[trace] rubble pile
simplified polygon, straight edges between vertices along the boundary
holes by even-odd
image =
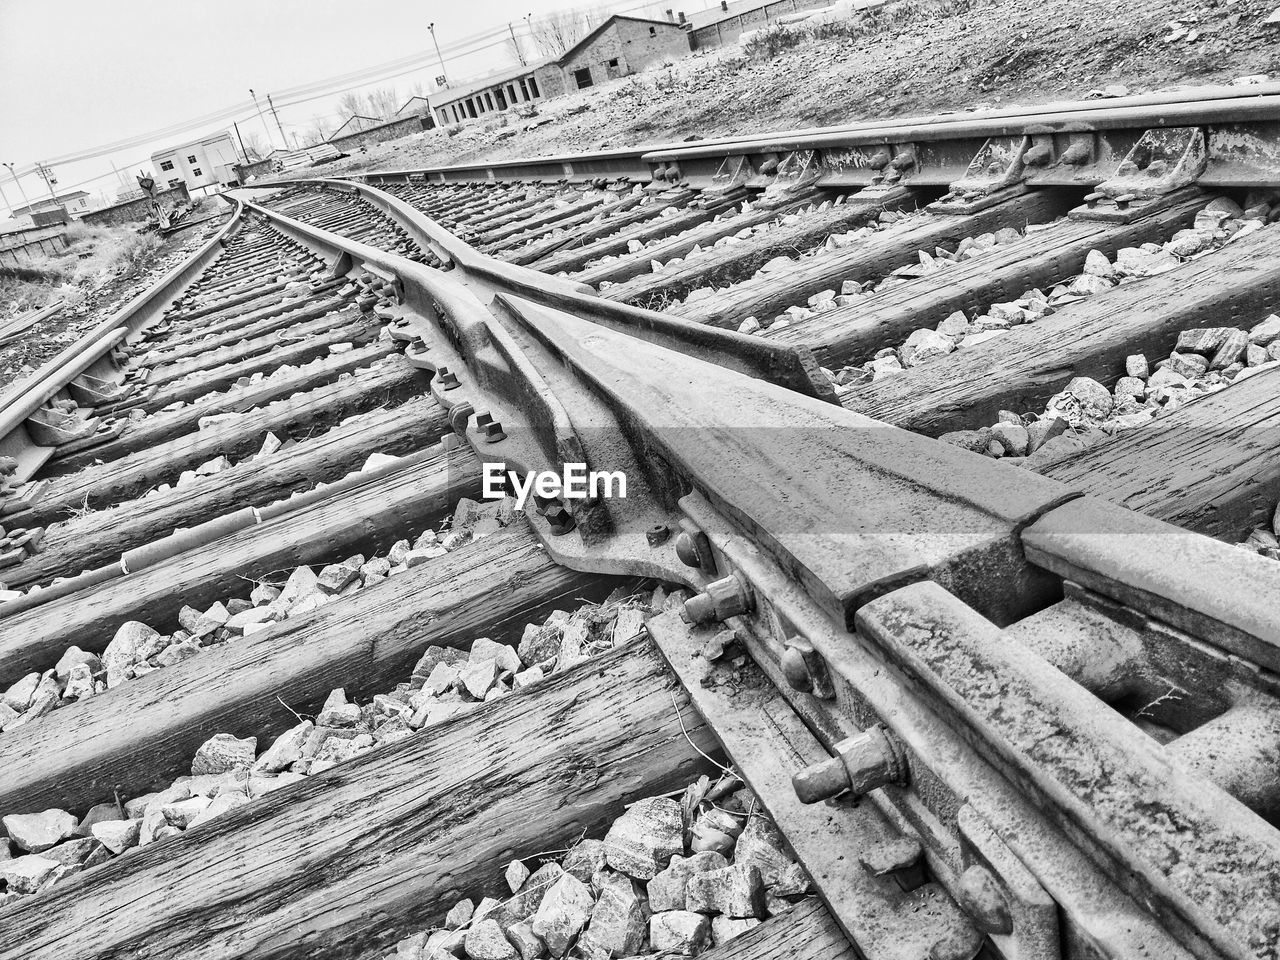
[[[516,647],[482,637],[472,640],[469,649],[429,646],[406,681],[364,703],[353,702],[341,687],[332,691],[314,718],[305,718],[261,748],[256,738],[217,733],[196,751],[189,776],[179,777],[165,790],[125,800],[117,798],[94,806],[82,817],[57,809],[0,818],[7,840],[0,835],[0,906],[131,850],[182,833],[268,793],[324,771],[365,751],[402,740],[421,730],[519,690],[641,635],[645,617],[679,605],[688,594],[659,589],[637,594],[618,590],[601,604],[585,604],[572,611],[554,611],[540,624],[527,624]],[[140,664],[112,659],[108,650],[108,687]],[[330,601],[310,599],[334,594],[309,593],[296,596],[297,605]],[[148,628],[136,623],[123,636],[149,638]],[[319,578],[333,584],[340,575],[322,572]],[[438,545],[418,552],[444,550]],[[69,654],[64,660],[84,663]]]
[[[400,942],[386,960],[536,960],[571,956],[585,960],[600,960],[656,954],[692,956],[721,945],[788,910],[809,892],[809,878],[788,853],[782,836],[738,777],[728,772],[713,784],[705,775],[675,798],[656,796],[635,801],[599,839],[584,839],[558,857],[511,861],[501,881],[500,896],[462,899],[447,913],[441,926],[413,934]]]

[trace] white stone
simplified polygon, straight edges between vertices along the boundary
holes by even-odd
[[[112,853],[118,855],[138,844],[141,825],[141,819],[116,819],[97,822],[90,827],[90,834]]]
[[[590,917],[594,901],[589,887],[571,874],[563,873],[547,890],[532,920],[532,929],[546,944],[553,957],[563,957],[574,939]]]
[[[64,810],[53,808],[38,813],[26,814],[13,814],[5,816],[0,821],[11,841],[21,849],[31,853],[40,853],[71,837],[76,835],[79,822],[78,818]]]
[[[229,734],[218,734],[208,740],[197,749],[192,762],[191,769],[193,775],[218,774],[237,769],[247,769],[253,765],[256,752],[256,737],[252,737],[241,739]]]

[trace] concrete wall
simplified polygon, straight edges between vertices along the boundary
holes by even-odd
[[[327,141],[345,153],[357,149],[366,144],[382,142],[397,139],[434,127],[434,119],[424,114],[413,115],[394,120],[353,133],[332,139]]]
[[[690,42],[693,50],[717,47],[734,43],[746,31],[769,26],[779,17],[798,11],[807,10],[830,5],[831,0],[778,0],[774,2],[736,16],[693,30],[690,36]]]
[[[258,178],[273,173],[273,160],[269,157],[252,163],[237,165],[236,171],[242,183],[247,182],[250,177]]]
[[[575,77],[576,71],[589,69],[593,85],[640,71],[650,64],[679,58],[690,53],[690,43],[687,31],[677,24],[645,22],[619,18],[605,31],[586,46],[574,52],[572,56],[561,61],[561,70],[565,89],[570,92],[580,89]]]
[[[149,219],[151,211],[151,201],[145,197],[118,204],[88,213],[80,218],[83,223],[102,226],[115,226],[135,222],[143,222]],[[166,209],[171,209],[190,200],[186,185],[180,185],[175,188],[157,191],[156,197]]]

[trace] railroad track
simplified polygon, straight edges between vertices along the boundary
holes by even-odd
[[[235,194],[233,220],[188,262],[5,397],[1,411],[0,810],[0,957],[176,957],[620,957],[660,951],[722,957],[1079,958],[1280,956],[1280,808],[1275,427],[1280,361],[1280,168],[1275,168],[1276,90],[1148,98],[518,162],[292,182]],[[578,466],[602,476],[589,497],[550,483]]]

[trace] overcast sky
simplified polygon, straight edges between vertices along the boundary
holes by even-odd
[[[572,7],[597,7],[597,0],[472,0],[446,3],[405,0],[179,0],[167,4],[140,0],[0,0],[0,160],[20,167],[128,138],[242,104],[241,131],[265,135],[249,99],[249,87],[262,96],[433,50],[427,24],[433,22],[452,82],[515,62],[499,39],[482,39],[469,45],[497,44],[462,57],[450,57],[447,48],[514,23],[519,31],[523,16]],[[225,120],[95,159],[57,165],[58,191],[106,189],[111,197],[120,187],[109,178],[82,185],[78,183],[111,171],[111,163],[135,171],[155,151],[231,125]],[[333,115],[340,92],[279,110],[286,132],[308,128],[316,115]],[[440,72],[434,62],[403,76],[378,80],[361,88],[394,85],[404,92],[417,80],[427,85]],[[48,195],[43,182],[33,175],[22,180],[28,197]],[[0,170],[0,186],[11,203],[20,203],[8,171]],[[687,0],[676,8],[691,11],[707,7],[710,0]],[[636,8],[643,0],[613,0],[613,9]]]

